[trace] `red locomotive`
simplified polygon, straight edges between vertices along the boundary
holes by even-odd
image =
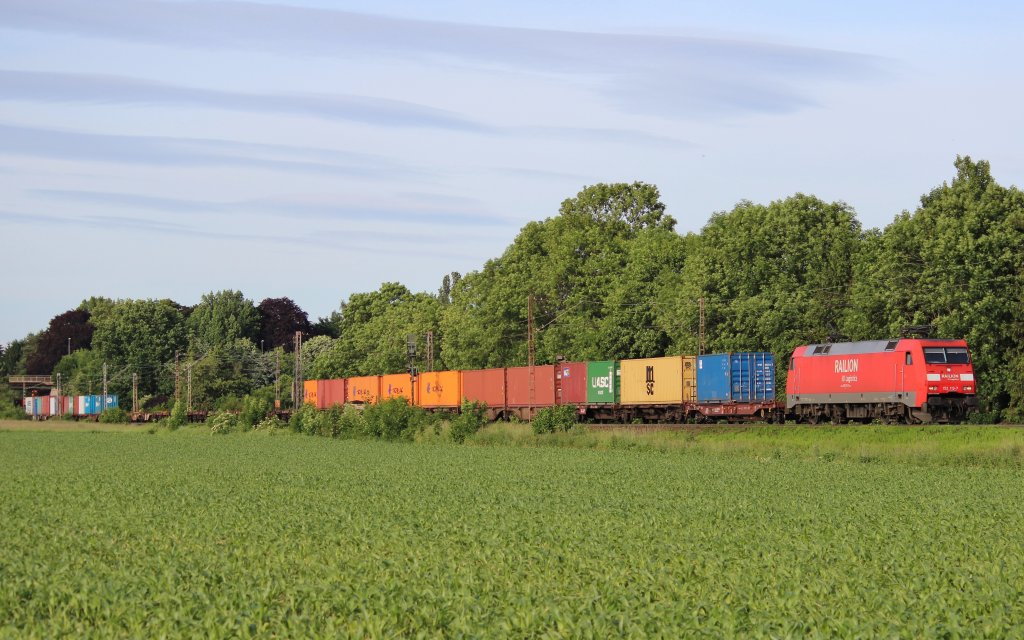
[[[799,421],[814,424],[824,421],[840,424],[850,421],[869,422],[877,418],[887,423],[960,422],[968,412],[977,409],[976,389],[970,353],[965,340],[901,339],[797,346],[792,355],[787,376],[787,413]]]

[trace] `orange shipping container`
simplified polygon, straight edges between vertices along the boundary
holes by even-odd
[[[317,407],[318,389],[318,380],[307,380],[303,382],[304,398],[304,403],[312,405]]]
[[[459,371],[443,371],[441,372],[428,372],[420,373],[417,380],[416,405],[431,408],[449,407],[453,408],[461,406],[461,376]]]
[[[625,360],[620,361],[621,377],[621,405],[680,404],[683,399],[683,357],[679,356]]]
[[[411,393],[412,389],[411,378],[409,374],[393,374],[381,376],[380,389],[380,399],[383,400],[393,398],[401,397],[405,398],[411,402]]]
[[[364,376],[360,377],[346,378],[347,383],[346,396],[347,402],[352,403],[370,404],[375,403],[380,395],[380,376]]]
[[[324,381],[318,394],[318,408],[326,409],[336,405],[344,405],[346,400],[345,389],[345,379],[332,379]]]

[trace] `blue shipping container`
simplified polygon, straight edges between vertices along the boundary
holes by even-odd
[[[754,402],[775,400],[775,372],[774,359],[771,353],[761,352],[739,352],[728,354],[714,354],[698,356],[697,385],[697,399],[699,403],[712,402]]]
[[[95,415],[99,413],[100,401],[99,403],[100,396],[90,395],[85,397],[85,415]]]
[[[112,408],[116,408],[119,406],[118,397],[117,395],[108,395],[104,397],[104,406],[103,408],[107,409]]]

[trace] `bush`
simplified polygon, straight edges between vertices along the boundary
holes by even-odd
[[[175,402],[167,422],[167,426],[173,429],[176,429],[184,426],[189,421],[184,403],[180,401]]]
[[[365,407],[362,412],[365,434],[388,440],[395,440],[402,439],[411,440],[415,434],[423,428],[427,422],[426,416],[427,412],[408,403],[407,399],[400,397],[385,400]]]
[[[126,424],[130,422],[130,417],[127,411],[119,407],[111,407],[103,410],[99,415],[98,420],[100,423],[121,424]]]
[[[538,411],[532,422],[532,429],[535,434],[541,434],[570,431],[577,424],[577,409],[575,405],[558,405],[556,406],[544,408]]]
[[[452,440],[458,443],[463,443],[467,437],[474,434],[482,428],[486,424],[487,420],[486,415],[487,407],[486,403],[476,402],[464,401],[462,405],[460,414],[451,421],[450,434]]]
[[[1001,417],[1000,412],[996,411],[986,412],[976,411],[969,414],[965,422],[969,424],[980,425],[989,425],[999,423]]]
[[[243,401],[241,410],[239,416],[239,424],[243,430],[252,429],[269,415],[272,409],[271,402],[265,398],[254,396],[246,396]]]
[[[254,431],[259,431],[273,432],[284,428],[286,425],[281,419],[276,416],[271,416],[265,418],[252,427]]]
[[[217,411],[208,415],[206,423],[210,428],[211,432],[215,434],[224,434],[231,433],[239,428],[239,420],[236,415],[225,411]]]

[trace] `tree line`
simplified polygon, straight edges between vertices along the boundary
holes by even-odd
[[[251,393],[271,394],[275,378],[288,402],[294,358],[287,356],[295,330],[307,335],[302,358],[304,377],[313,379],[404,371],[407,365],[406,336],[417,336],[420,368],[424,365],[427,331],[434,333],[435,369],[464,369],[521,365],[527,363],[527,298],[533,298],[536,362],[645,357],[697,353],[703,304],[705,351],[768,350],[785,360],[794,347],[803,343],[897,337],[907,326],[931,325],[933,337],[966,338],[973,351],[982,406],[1006,420],[1024,417],[1024,193],[992,179],[989,163],[958,156],[955,177],[926,193],[915,210],[901,212],[884,229],[864,229],[851,206],[799,193],[764,205],[742,200],[731,211],[715,213],[699,233],[680,234],[653,184],[594,184],[562,202],[557,215],[525,225],[504,252],[472,273],[445,275],[436,293],[413,292],[400,283],[383,283],[377,291],[352,294],[337,311],[315,323],[289,298],[266,299],[257,306],[235,290],[209,293],[193,308],[165,300],[91,300],[53,319],[46,330],[10,344],[0,356],[4,372],[61,373],[70,393],[87,393],[86,382],[96,382],[103,361],[114,371],[113,392],[130,393],[131,372],[139,375],[141,392],[158,401],[172,393],[174,352],[192,366],[193,406],[223,406]],[[785,366],[780,366],[780,390],[784,388]]]

